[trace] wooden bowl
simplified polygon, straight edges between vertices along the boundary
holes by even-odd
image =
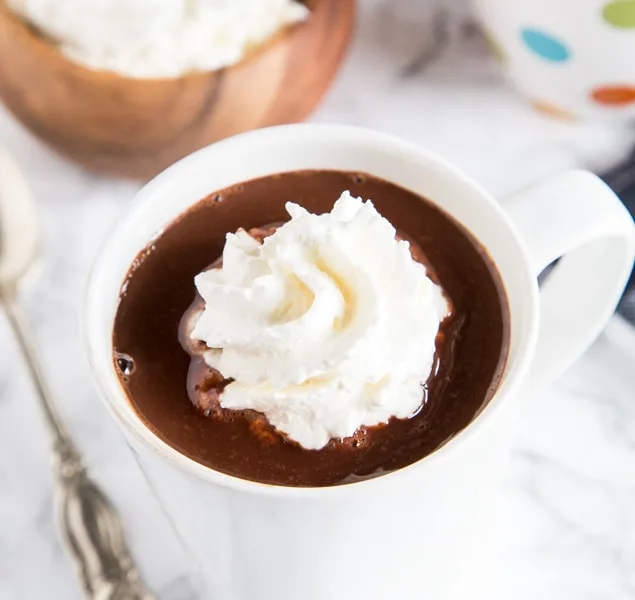
[[[188,74],[174,79],[135,79],[87,69],[67,59],[51,44],[2,5],[0,9],[0,98],[22,123],[58,151],[92,170],[114,175],[142,178],[149,178],[192,151],[222,138],[251,129],[302,120],[313,110],[334,77],[351,37],[355,10],[354,0],[306,0],[312,13],[307,21],[284,31],[234,66],[212,72]]]

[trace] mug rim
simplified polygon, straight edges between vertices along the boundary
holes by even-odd
[[[198,478],[221,487],[249,493],[296,497],[324,496],[375,485],[442,463],[467,444],[489,425],[503,409],[506,397],[516,394],[527,375],[537,342],[538,328],[538,285],[532,270],[528,252],[511,219],[497,201],[475,181],[453,164],[431,151],[393,135],[357,126],[304,123],[269,127],[240,134],[209,145],[181,159],[160,173],[141,188],[120,215],[102,243],[87,279],[81,315],[81,329],[91,374],[97,386],[99,395],[110,413],[125,433],[175,468],[185,471]],[[319,133],[324,135],[352,137],[361,142],[372,142],[390,146],[391,152],[400,153],[423,160],[467,185],[496,215],[499,220],[497,227],[505,227],[511,232],[522,260],[526,278],[530,280],[529,317],[527,340],[519,351],[520,357],[512,367],[508,359],[492,397],[469,424],[431,453],[414,462],[394,471],[359,481],[320,487],[302,487],[263,483],[224,473],[202,464],[183,454],[156,435],[137,413],[120,385],[117,393],[124,398],[127,410],[123,410],[111,395],[97,363],[91,330],[91,309],[99,275],[108,269],[107,258],[109,248],[117,245],[118,235],[126,222],[149,202],[157,190],[182,177],[197,164],[204,164],[210,156],[232,145],[245,146],[264,138],[287,134],[293,137],[295,133],[308,136]],[[503,287],[507,289],[504,275],[499,271]],[[514,327],[510,328],[510,346],[514,335]],[[461,223],[459,218],[447,211],[454,218]],[[511,321],[511,301],[508,294]]]

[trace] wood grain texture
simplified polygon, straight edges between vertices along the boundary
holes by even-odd
[[[1,5],[0,10],[0,98],[21,122],[56,150],[92,170],[113,175],[141,178],[151,177],[182,157],[203,146],[228,136],[255,128],[303,120],[314,109],[334,77],[350,40],[354,23],[355,0],[306,0],[312,12],[308,21],[286,30],[252,53],[238,65],[212,72],[190,74],[174,79],[135,79],[87,69],[65,58],[55,48]]]

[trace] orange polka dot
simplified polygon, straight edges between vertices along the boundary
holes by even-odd
[[[604,86],[593,89],[591,93],[591,97],[596,103],[611,106],[623,106],[628,104],[635,103],[635,86],[630,85],[622,85],[618,86]]]
[[[534,109],[548,116],[564,120],[572,121],[579,119],[576,115],[566,110],[547,102],[539,100],[536,100],[531,103]]]

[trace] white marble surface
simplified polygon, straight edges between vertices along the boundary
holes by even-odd
[[[499,521],[495,529],[501,551],[496,566],[497,584],[491,598],[523,600],[628,600],[635,595],[635,348],[635,331],[616,317],[594,346],[551,389],[528,401],[514,446],[512,466],[500,494]],[[418,0],[362,0],[361,22],[353,51],[331,94],[314,117],[316,121],[354,123],[393,132],[437,151],[458,164],[494,192],[502,196],[553,171],[576,165],[599,167],[611,163],[625,151],[633,137],[628,131],[548,120],[528,109],[502,82],[498,68],[464,14],[462,2],[454,2],[446,20],[449,44],[429,67],[420,68],[430,47],[428,32],[435,3]],[[46,247],[40,277],[24,289],[23,297],[54,390],[96,476],[120,505],[130,531],[133,548],[161,600],[188,600],[196,597],[183,553],[151,497],[116,428],[97,399],[87,371],[78,334],[78,315],[86,273],[102,237],[138,187],[135,183],[97,177],[80,170],[49,151],[0,108],[0,142],[16,156],[29,177],[41,208]],[[53,528],[47,441],[27,380],[4,319],[0,318],[0,600],[78,600],[75,578]]]

